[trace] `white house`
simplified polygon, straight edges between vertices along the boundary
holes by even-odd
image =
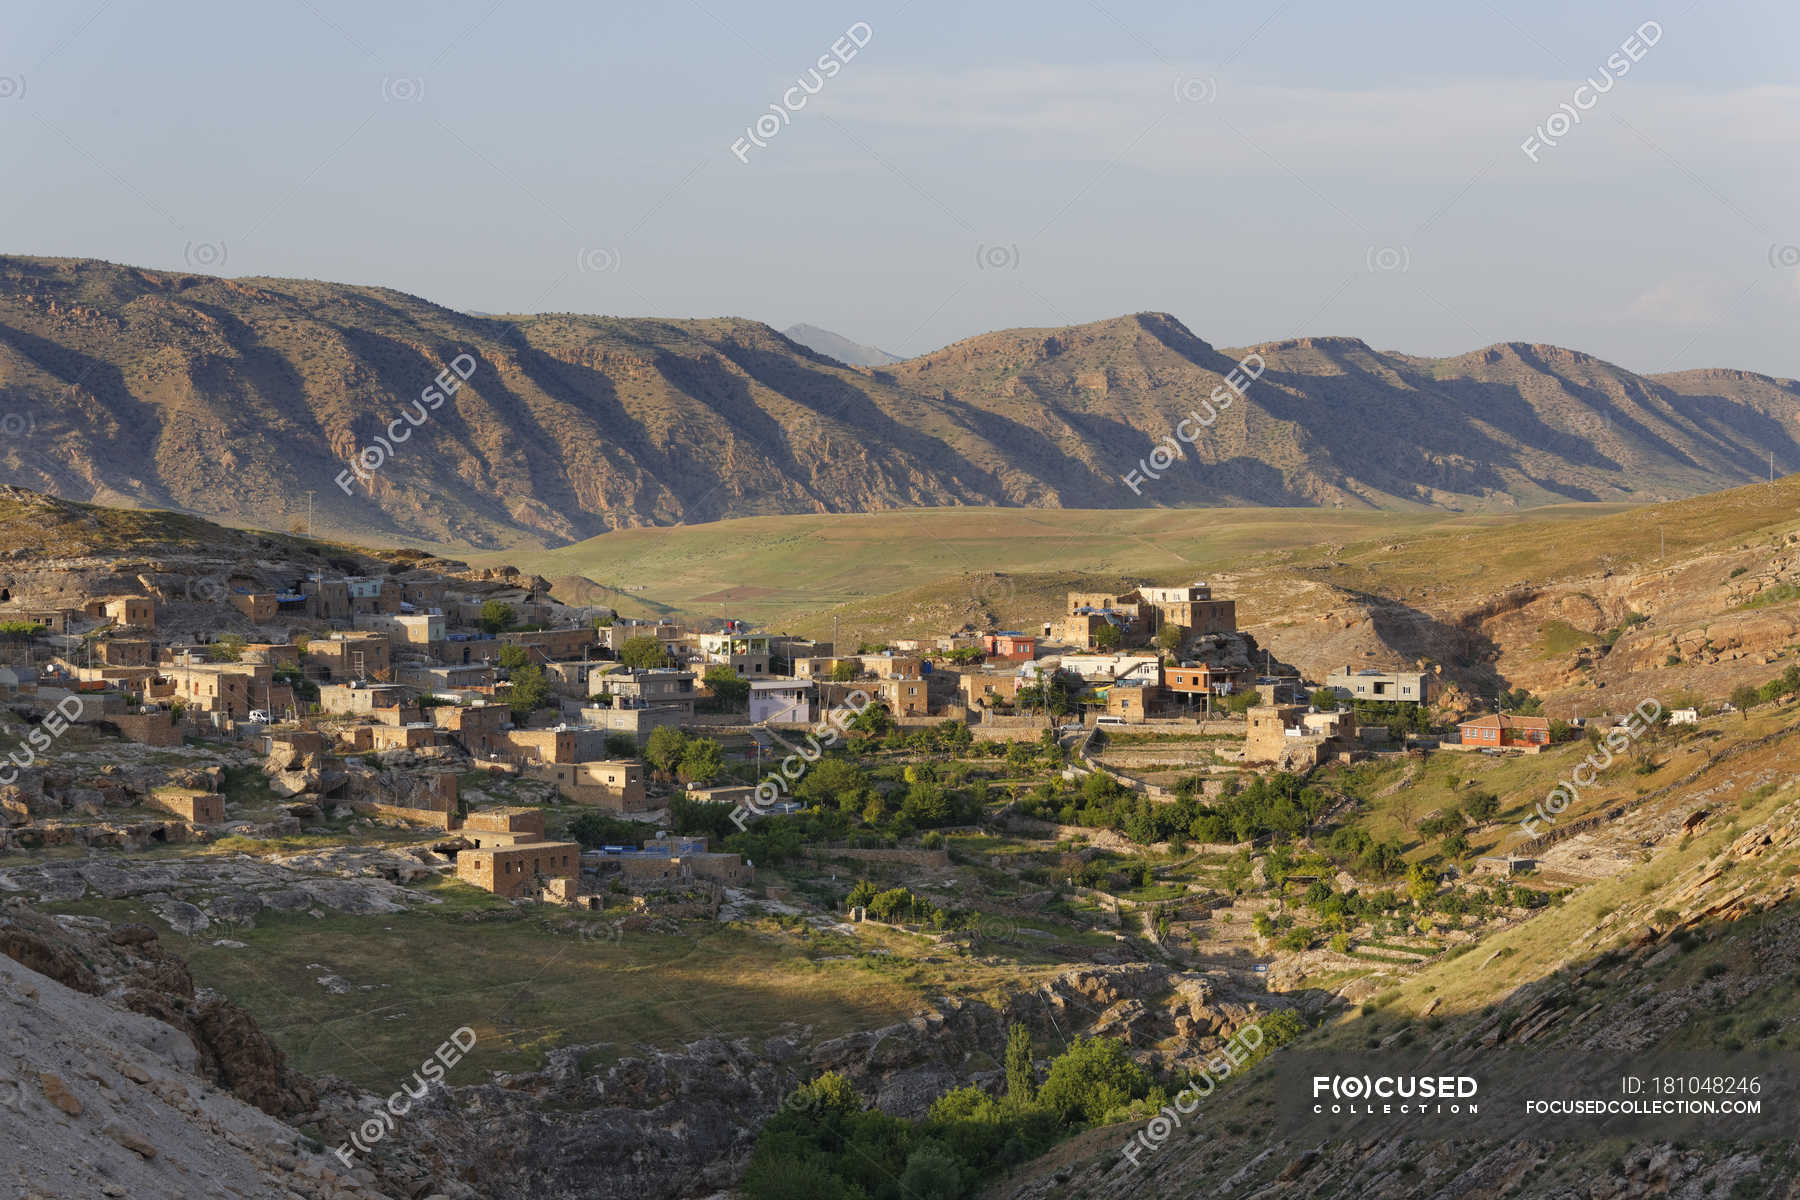
[[[801,679],[750,680],[749,713],[751,723],[808,724],[813,721],[813,686],[809,680]]]

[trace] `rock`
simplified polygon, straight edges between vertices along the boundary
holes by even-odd
[[[320,771],[314,770],[282,771],[269,778],[269,786],[278,796],[291,797],[318,792],[323,782]]]
[[[76,991],[98,996],[104,989],[97,977],[72,954],[61,946],[53,945],[37,935],[22,929],[9,929],[0,924],[0,954],[9,958]]]
[[[207,908],[208,914],[213,920],[236,924],[251,924],[264,905],[262,899],[253,892],[239,891],[219,895],[210,902]]]
[[[210,927],[211,921],[198,907],[183,901],[173,900],[167,902],[158,909],[158,914],[177,932],[189,935],[196,934]]]
[[[40,1089],[46,1100],[69,1116],[79,1116],[85,1111],[85,1107],[60,1077],[47,1071],[38,1076]]]
[[[88,886],[80,874],[71,874],[47,875],[38,886],[39,899],[47,903],[68,902],[81,899],[87,894]]]
[[[108,1122],[102,1129],[103,1133],[123,1147],[137,1154],[145,1160],[157,1158],[158,1151],[148,1140],[115,1122]]]

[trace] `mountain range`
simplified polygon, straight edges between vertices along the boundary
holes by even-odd
[[[573,314],[471,316],[392,289],[304,280],[216,277],[75,259],[0,257],[0,482],[106,504],[173,508],[261,528],[294,527],[312,510],[317,527],[357,537],[482,548],[571,542],[613,529],[762,514],[878,511],[913,506],[1111,507],[1245,505],[1490,509],[1575,500],[1668,500],[1800,469],[1800,383],[1736,370],[1700,370],[1645,377],[1571,349],[1507,342],[1442,360],[1373,349],[1355,338],[1304,337],[1233,349],[1213,347],[1166,313],[1144,312],[1071,327],[990,332],[902,362],[856,367],[753,320],[618,318]],[[1178,422],[1221,393],[1211,424],[1186,423],[1191,443],[1174,440]],[[1241,399],[1217,389],[1242,360],[1256,365]],[[1183,453],[1163,470],[1152,457],[1159,443]]]

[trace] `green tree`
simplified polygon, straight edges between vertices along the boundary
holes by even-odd
[[[1023,1106],[1033,1102],[1036,1095],[1035,1072],[1031,1038],[1028,1028],[1022,1023],[1015,1022],[1010,1025],[1004,1059],[1008,1099],[1016,1105]]]
[[[1158,632],[1155,639],[1157,647],[1172,654],[1179,650],[1185,640],[1185,630],[1180,626],[1166,623]]]
[[[895,722],[888,707],[883,702],[875,702],[864,707],[849,723],[849,729],[867,736],[881,736],[895,728]]]
[[[1122,636],[1118,628],[1109,622],[1103,622],[1092,630],[1092,641],[1095,648],[1101,650],[1115,650],[1122,644]]]
[[[501,668],[510,670],[525,666],[530,664],[530,655],[524,647],[510,643],[505,643],[498,648],[497,663]]]
[[[479,625],[487,633],[496,634],[512,626],[516,616],[515,610],[509,605],[497,600],[488,600],[480,607]]]
[[[516,717],[525,716],[548,705],[550,701],[550,686],[541,668],[530,664],[510,671],[510,687],[507,694],[507,702]]]
[[[1482,791],[1471,794],[1464,802],[1463,810],[1478,827],[1484,825],[1497,815],[1500,805],[1499,797],[1494,792]]]
[[[677,777],[684,783],[698,782],[703,784],[710,783],[724,772],[724,761],[719,743],[709,738],[699,737],[690,740],[683,750],[676,768]]]
[[[644,756],[646,763],[665,777],[673,774],[685,751],[688,739],[684,733],[672,726],[659,726],[651,732],[645,747]]]
[[[209,659],[214,662],[240,662],[247,645],[246,639],[238,634],[226,634],[216,639],[209,649]]]
[[[668,657],[663,645],[655,636],[637,635],[626,640],[620,648],[618,654],[619,661],[629,667],[644,669],[660,668],[667,665]]]
[[[870,880],[864,879],[858,881],[852,888],[846,899],[847,908],[866,907],[879,892],[876,887]]]
[[[1146,1072],[1129,1058],[1123,1041],[1099,1036],[1091,1039],[1078,1038],[1065,1052],[1054,1059],[1040,1093],[1040,1101],[1068,1125],[1096,1124],[1109,1113],[1147,1095],[1151,1082]]]
[[[920,1146],[909,1155],[899,1181],[900,1195],[918,1200],[957,1200],[964,1195],[962,1171],[956,1159],[940,1145],[928,1142]]]
[[[750,683],[728,665],[715,665],[707,669],[704,676],[704,682],[722,706],[728,709],[735,710],[743,706],[750,692]]]
[[[1414,903],[1423,908],[1436,894],[1438,886],[1435,874],[1419,863],[1414,862],[1407,870],[1407,890]]]
[[[1746,720],[1750,710],[1760,702],[1760,693],[1756,688],[1746,684],[1733,688],[1729,696],[1730,703],[1741,712]]]
[[[1336,712],[1339,706],[1340,699],[1336,692],[1330,688],[1321,687],[1311,693],[1309,698],[1311,706],[1322,712]]]
[[[848,660],[838,660],[833,665],[830,675],[831,682],[848,682],[856,678],[857,670],[857,664]]]

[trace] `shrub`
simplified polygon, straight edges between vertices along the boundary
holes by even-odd
[[[1124,1043],[1115,1038],[1079,1038],[1053,1061],[1039,1095],[1040,1101],[1067,1124],[1095,1124],[1111,1112],[1147,1095],[1151,1082],[1146,1072],[1128,1057]]]

